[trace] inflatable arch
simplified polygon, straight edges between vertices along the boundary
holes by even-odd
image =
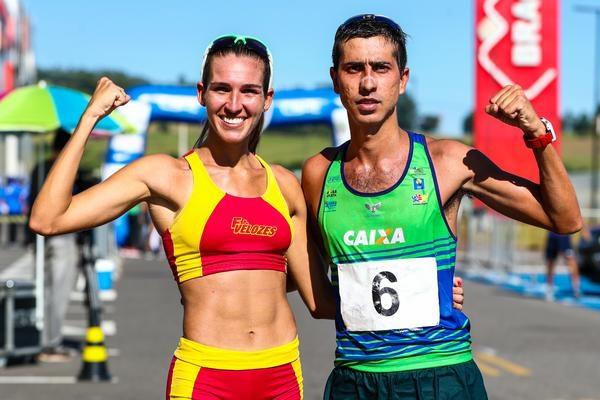
[[[155,85],[145,85],[127,89],[127,93],[133,98],[131,102],[120,110],[138,130],[137,135],[117,135],[110,139],[103,169],[103,180],[125,165],[142,156],[145,150],[147,128],[150,122],[159,121],[189,123],[203,123],[206,119],[206,111],[198,102],[195,87]],[[342,106],[338,96],[331,88],[321,88],[317,89],[297,89],[276,91],[273,105],[266,116],[265,126],[279,126],[320,123],[329,124],[332,128],[332,143],[336,146],[348,140],[350,136],[346,112]],[[114,226],[118,245],[123,246],[129,236],[129,226],[126,214],[115,221]]]

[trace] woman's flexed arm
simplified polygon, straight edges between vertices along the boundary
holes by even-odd
[[[122,89],[107,78],[101,78],[94,93],[71,138],[58,156],[45,181],[32,208],[30,223],[32,230],[47,235],[69,232],[96,226],[116,217],[134,204],[149,196],[149,190],[143,179],[144,171],[147,167],[148,161],[139,162],[125,169],[110,179],[76,196],[72,195],[75,179],[88,137],[96,124],[116,108],[128,102],[130,98]]]

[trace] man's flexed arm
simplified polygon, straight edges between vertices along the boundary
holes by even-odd
[[[479,151],[463,145],[456,145],[450,150],[453,154],[452,160],[460,165],[456,168],[462,168],[466,178],[461,187],[494,209],[510,217],[560,233],[572,233],[581,229],[582,223],[580,211],[575,192],[560,158],[551,145],[533,150],[539,169],[540,185],[513,175],[500,169]],[[492,97],[485,110],[488,114],[511,126],[517,127],[523,131],[525,138],[532,139],[546,134],[545,127],[521,88],[517,85],[505,87]],[[523,142],[515,143],[515,146],[526,146]]]

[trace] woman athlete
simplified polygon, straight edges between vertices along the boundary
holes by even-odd
[[[255,38],[231,35],[216,39],[207,50],[203,67],[202,81],[198,83],[198,100],[206,108],[208,119],[198,147],[179,159],[161,154],[146,156],[125,167],[100,184],[73,196],[72,187],[90,132],[99,120],[130,100],[124,90],[106,78],[101,79],[69,142],[53,166],[33,206],[30,223],[32,229],[44,235],[52,235],[92,228],[113,220],[141,201],[147,203],[155,226],[162,236],[167,257],[180,291],[184,308],[183,333],[169,369],[166,399],[302,399],[302,382],[296,324],[286,297],[286,272],[290,276],[314,318],[334,318],[335,304],[321,262],[308,243],[306,228],[306,208],[301,188],[293,173],[279,166],[270,166],[255,154],[265,112],[271,106],[273,95],[271,84],[271,57],[265,45]],[[462,289],[458,288],[455,300],[462,302]]]

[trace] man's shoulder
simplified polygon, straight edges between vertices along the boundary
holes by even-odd
[[[316,198],[320,192],[326,174],[329,167],[339,151],[339,147],[329,147],[322,150],[322,151],[306,160],[303,166],[302,173],[302,185],[306,198],[309,202],[316,201]]]
[[[307,159],[304,163],[302,173],[304,178],[307,173],[308,176],[319,175],[325,172],[331,163],[335,158],[339,150],[339,147],[329,147],[324,149],[320,152]]]
[[[427,145],[432,158],[439,161],[458,161],[464,158],[467,152],[472,149],[472,147],[460,141],[454,139],[436,138],[426,136]]]
[[[462,185],[468,180],[472,178],[477,165],[480,165],[480,161],[482,154],[471,146],[460,141],[452,139],[442,139],[428,138],[427,141],[430,154],[435,168],[438,181],[443,180],[447,182],[458,181]]]

